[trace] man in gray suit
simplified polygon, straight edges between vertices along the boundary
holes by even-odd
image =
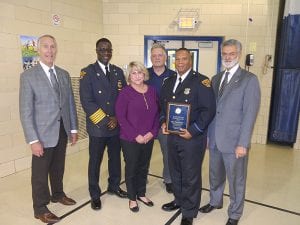
[[[222,45],[222,63],[225,70],[212,78],[212,84],[216,98],[217,104],[216,116],[209,127],[208,135],[209,149],[210,153],[209,166],[210,194],[210,203],[200,208],[200,212],[204,213],[208,213],[215,209],[220,209],[223,205],[223,193],[227,176],[229,185],[230,203],[228,210],[229,219],[225,225],[237,225],[243,211],[245,194],[248,157],[248,152],[250,148],[251,137],[254,125],[260,104],[260,89],[257,77],[253,74],[241,68],[238,63],[241,56],[242,47],[240,42],[233,39],[225,41]]]
[[[55,38],[50,35],[43,35],[38,40],[37,46],[40,59],[39,63],[35,66],[25,71],[21,74],[20,81],[19,104],[21,121],[25,136],[26,142],[29,143],[32,151],[32,174],[31,178],[32,186],[32,193],[34,214],[35,218],[39,219],[43,222],[48,223],[54,223],[60,220],[57,216],[50,212],[46,205],[51,201],[58,202],[65,205],[73,205],[77,203],[74,200],[66,196],[63,190],[63,179],[67,141],[68,141],[68,135],[73,146],[77,141],[77,116],[73,93],[71,85],[70,77],[68,72],[54,65],[57,51],[57,44]],[[48,183],[48,175],[50,180],[52,196],[50,194]]]

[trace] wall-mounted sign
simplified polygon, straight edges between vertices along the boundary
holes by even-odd
[[[211,41],[199,41],[198,43],[198,47],[201,48],[213,48],[213,42]]]
[[[61,23],[61,19],[59,15],[57,14],[52,14],[52,24],[55,26],[60,26]]]

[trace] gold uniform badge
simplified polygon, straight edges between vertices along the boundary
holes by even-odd
[[[211,87],[211,83],[209,79],[206,79],[201,82],[204,86],[209,87]]]
[[[80,79],[82,79],[86,74],[86,72],[85,71],[81,71],[80,74]]]
[[[118,80],[117,85],[119,92],[121,90],[123,86],[122,87],[122,83],[121,80]]]

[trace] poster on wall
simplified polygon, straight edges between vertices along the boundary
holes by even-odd
[[[21,35],[20,37],[21,43],[22,61],[23,68],[24,70],[28,69],[32,67],[38,63],[38,59],[37,44],[38,37],[33,36],[29,36]]]

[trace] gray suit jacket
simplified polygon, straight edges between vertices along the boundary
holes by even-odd
[[[35,140],[39,140],[45,148],[50,147],[54,147],[58,143],[60,124],[60,118],[62,118],[65,130],[69,137],[71,130],[77,130],[77,116],[73,93],[69,73],[55,65],[60,91],[60,100],[58,99],[50,82],[40,64],[39,64],[34,67],[25,71],[21,75],[20,80],[19,105],[21,122],[22,124],[26,140],[28,143]]]
[[[254,125],[260,104],[260,89],[257,77],[253,74],[243,69],[239,68],[233,76],[225,89],[221,98],[218,97],[219,88],[223,72],[216,75],[212,78],[212,84],[217,101],[217,106],[216,115],[209,127],[208,133],[209,143],[209,148],[213,150],[216,146],[222,153],[234,153],[237,146],[242,146],[249,149]]]

